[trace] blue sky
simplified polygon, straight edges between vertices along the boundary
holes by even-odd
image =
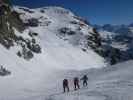
[[[128,24],[133,22],[133,0],[13,0],[14,4],[18,5],[25,6],[32,8],[34,8],[46,6],[61,6],[68,9],[72,10],[74,13],[87,19],[90,23],[95,24]]]

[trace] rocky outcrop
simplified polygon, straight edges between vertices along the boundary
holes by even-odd
[[[27,27],[20,18],[20,14],[18,12],[14,11],[12,7],[6,2],[2,3],[1,2],[0,9],[0,44],[2,44],[5,48],[9,49],[15,45],[16,43],[19,47],[20,45],[22,49],[20,52],[19,50],[17,54],[19,57],[23,57],[25,59],[31,59],[34,55],[34,53],[39,53],[41,52],[41,48],[39,44],[36,43],[36,39],[33,37],[37,36],[37,33],[29,33],[29,35],[31,38],[32,39],[27,39],[21,36],[17,36],[15,33],[14,29],[20,32],[20,34],[23,33],[23,32],[26,28]],[[33,23],[36,21],[29,21]]]

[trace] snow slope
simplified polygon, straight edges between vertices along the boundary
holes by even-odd
[[[29,30],[39,34],[39,35],[38,39],[41,45],[44,55],[46,54],[51,60],[50,60],[54,65],[55,68],[57,64],[58,67],[67,68],[72,68],[76,69],[94,67],[102,67],[105,65],[104,61],[105,60],[101,57],[90,48],[89,48],[87,52],[84,52],[80,49],[86,45],[85,41],[85,35],[92,35],[89,33],[94,31],[92,31],[92,27],[85,24],[82,26],[81,31],[77,31],[77,28],[81,26],[69,23],[72,21],[76,21],[80,23],[84,23],[83,22],[73,17],[74,15],[74,14],[67,10],[63,8],[57,7],[48,7],[35,9],[31,9],[32,12],[33,10],[33,13],[29,13],[23,10],[24,9],[29,9],[27,8],[21,8],[17,7],[14,9],[20,13],[24,13],[21,16],[24,21],[26,21],[31,18],[34,18],[39,20],[39,24],[38,27],[29,27]],[[64,27],[65,27],[66,27],[77,32],[76,35],[70,36],[61,36],[58,30]],[[91,61],[91,59],[95,59],[95,62]],[[45,25],[48,22],[51,24]],[[83,64],[82,67],[78,64]],[[43,9],[44,13],[41,12]],[[69,41],[65,41],[65,39],[67,40]],[[55,65],[54,63],[55,61]]]
[[[133,73],[132,75],[133,66],[132,68],[133,61],[130,61],[123,63],[115,65],[116,66],[111,66],[104,68],[100,69],[96,69],[85,71],[86,72],[82,71],[80,72],[79,77],[80,77],[86,73],[87,73],[89,78],[89,82],[88,87],[82,87],[81,85],[81,89],[77,91],[72,91],[69,93],[62,94],[62,93],[57,94],[49,95],[49,97],[46,97],[46,100],[81,100],[132,100],[133,96]],[[41,96],[40,95],[40,99],[37,100],[42,100]]]
[[[81,48],[85,46],[79,43],[84,42],[84,35],[91,35],[92,29],[90,26],[86,25],[82,27],[82,36],[79,31],[77,35],[71,36],[67,35],[63,37],[59,35],[57,30],[64,26],[70,26],[70,28],[75,29],[78,25],[69,24],[67,19],[72,20],[78,20],[71,17],[72,13],[68,14],[68,10],[64,16],[64,9],[62,12],[62,8],[45,8],[44,14],[40,13],[40,8],[31,10],[35,13],[30,13],[18,8],[14,8],[19,12],[22,13],[22,17],[24,21],[27,21],[27,18],[35,17],[36,18],[40,18],[42,15],[48,18],[48,19],[43,18],[37,27],[28,27],[24,32],[20,34],[17,30],[15,31],[17,35],[21,35],[26,38],[31,38],[28,36],[28,32],[32,31],[40,34],[36,37],[38,41],[37,42],[41,44],[42,49],[42,53],[38,54],[35,54],[34,58],[29,61],[20,58],[16,55],[16,51],[21,48],[16,45],[9,50],[5,49],[4,47],[0,45],[0,64],[4,65],[10,72],[11,70],[11,75],[4,77],[0,77],[0,100],[69,100],[67,99],[74,100],[132,100],[133,96],[133,76],[132,72],[133,68],[133,61],[130,61],[112,66],[105,67],[104,59],[97,54],[90,47],[85,53]],[[77,91],[73,91],[73,77],[77,76],[82,77],[86,73],[89,78],[89,83],[87,88],[83,88],[81,84],[81,89]],[[62,81],[64,78],[68,78],[70,83],[70,88],[71,92],[69,93],[62,94]],[[83,42],[79,42],[80,38],[78,37],[82,37]],[[51,24],[47,25],[50,20]],[[61,12],[61,16],[57,14]],[[63,11],[63,16],[62,14]]]
[[[56,80],[52,80],[49,84],[51,84],[51,88],[44,91],[43,89],[34,90],[32,89],[25,89],[24,93],[29,93],[29,96],[22,97],[24,98],[18,100],[69,100],[67,99],[72,100],[132,100],[133,96],[133,73],[132,75],[133,66],[132,68],[133,61],[129,61],[124,63],[123,63],[115,65],[116,66],[109,66],[105,68],[98,69],[94,69],[82,71],[66,71],[55,74],[57,75]],[[73,85],[72,81],[74,76],[79,76],[80,79],[85,73],[88,75],[89,79],[88,83],[88,87],[82,87],[82,83],[80,83],[81,87],[80,90],[74,91],[73,89]],[[61,85],[62,80],[64,77],[68,78],[70,83],[70,92],[68,93],[62,93],[62,83]]]
[[[53,89],[57,84],[53,84],[54,82],[57,83],[57,79],[63,75],[59,73],[64,72],[71,76],[72,75],[66,72],[71,72],[71,70],[75,70],[73,75],[77,74],[76,71],[79,70],[93,68],[100,68],[105,66],[105,63],[103,58],[101,57],[90,48],[85,52],[81,48],[85,46],[85,42],[84,37],[87,33],[87,35],[91,35],[92,31],[92,27],[89,26],[85,24],[81,21],[73,17],[75,15],[69,11],[59,7],[49,7],[36,9],[32,9],[31,8],[32,13],[24,10],[24,8],[14,7],[16,8],[13,8],[17,11],[22,14],[21,17],[25,23],[27,20],[33,17],[39,20],[39,25],[36,27],[29,27],[22,33],[18,32],[15,28],[15,34],[18,36],[22,36],[27,39],[30,38],[28,35],[29,32],[33,32],[38,33],[38,36],[36,37],[37,41],[41,46],[42,50],[42,53],[34,55],[34,58],[28,61],[18,57],[16,54],[19,49],[20,51],[20,47],[17,44],[9,50],[5,49],[1,44],[0,47],[0,64],[7,68],[10,72],[11,70],[11,75],[3,77],[0,77],[0,100],[24,100],[38,94],[44,94],[48,95]],[[68,27],[77,32],[77,34],[73,36],[62,36],[60,37],[58,30],[59,29],[63,27]],[[69,22],[75,20],[78,22],[83,25],[80,32],[76,31],[79,26],[79,25],[70,24]],[[39,11],[43,9],[45,13]],[[61,81],[65,76],[60,79]],[[26,8],[25,9],[31,10],[27,8]],[[67,39],[67,41],[64,40]]]

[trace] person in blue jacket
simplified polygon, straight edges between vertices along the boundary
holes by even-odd
[[[83,85],[85,88],[88,84],[88,79],[87,75],[84,75],[81,79],[83,81]]]

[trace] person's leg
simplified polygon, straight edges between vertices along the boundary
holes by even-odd
[[[84,82],[84,86],[87,86],[88,84],[86,80]]]
[[[63,89],[65,93],[65,86],[63,86]]]
[[[67,90],[69,93],[69,86],[67,86]]]
[[[86,82],[86,87],[88,84],[86,80]]]
[[[80,87],[79,83],[77,83],[78,89],[80,89]]]
[[[85,83],[86,84],[84,80],[83,82],[83,86],[85,87]]]
[[[77,82],[76,84],[76,91],[77,89]]]
[[[74,90],[76,90],[76,86],[77,87],[75,82],[74,85]]]

